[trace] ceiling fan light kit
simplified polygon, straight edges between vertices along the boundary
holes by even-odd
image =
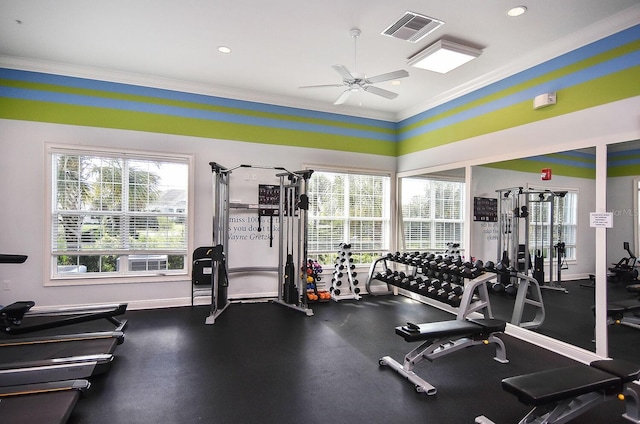
[[[408,59],[408,65],[427,70],[440,73],[446,73],[472,60],[481,55],[482,51],[478,49],[460,44],[450,41],[441,39],[414,55]]]
[[[334,105],[344,104],[352,93],[358,91],[363,91],[389,99],[395,99],[399,94],[371,85],[378,83],[408,77],[409,73],[405,70],[399,70],[370,77],[355,72],[351,72],[346,66],[339,64],[331,66],[343,79],[342,84],[330,84],[307,86],[299,87],[303,88],[343,87],[344,91],[340,95],[335,101]],[[354,40],[354,59],[356,55],[357,40],[362,32],[357,28],[352,28],[349,33]]]

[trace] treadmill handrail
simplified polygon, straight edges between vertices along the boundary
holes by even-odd
[[[87,363],[104,364],[112,362],[114,359],[114,354],[93,354],[89,355],[84,355],[67,357],[28,361],[22,361],[0,364],[0,376],[4,373],[20,369],[44,368],[51,367],[57,367],[70,366]]]
[[[19,339],[15,338],[0,340],[0,350],[2,347],[26,345],[34,345],[52,343],[65,342],[111,338],[118,338],[118,344],[122,344],[124,340],[124,332],[120,331],[107,331],[105,332],[101,332],[81,333],[44,336]]]
[[[67,390],[77,390],[83,392],[90,388],[91,385],[89,381],[85,379],[77,379],[75,380],[67,380],[50,382],[29,384],[12,386],[0,387],[0,398],[5,397],[21,395],[38,394],[42,393],[55,392]]]
[[[23,325],[15,326],[4,322],[0,330],[7,334],[21,334],[54,328],[106,318],[115,325],[122,326],[126,325],[126,320],[124,324],[114,317],[125,313],[128,305],[125,303],[96,307],[71,308],[64,308],[57,313],[53,314],[52,313],[44,314],[44,312],[31,313],[31,311],[24,316],[26,317],[41,316],[45,315],[50,316],[62,316],[71,314],[71,316],[53,321],[46,322],[28,325]],[[66,314],[62,311],[67,310]]]

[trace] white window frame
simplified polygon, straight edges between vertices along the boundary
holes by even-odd
[[[377,172],[368,170],[353,168],[327,167],[307,166],[308,169],[313,169],[314,173],[311,178],[312,180],[317,173],[331,173],[349,176],[350,175],[382,177],[387,179],[388,192],[388,196],[383,197],[383,215],[381,219],[383,222],[382,247],[379,249],[363,249],[357,248],[352,251],[357,254],[376,254],[376,257],[390,250],[392,241],[391,230],[392,226],[391,201],[394,192],[393,183],[394,176],[387,172]],[[343,231],[343,238],[342,242],[349,242],[351,237],[349,233],[350,224],[350,220],[363,220],[355,217],[350,217],[349,210],[345,210],[343,216],[337,217],[323,217],[323,219],[344,219],[345,223]],[[309,249],[308,253],[310,257],[317,258],[322,255],[329,255],[337,252],[338,246],[332,249],[322,250],[313,250]],[[345,200],[345,204],[348,204],[349,194],[348,183],[344,192]],[[360,262],[355,265],[361,266],[370,265],[371,262]],[[309,222],[313,219],[311,215],[311,209],[310,207],[309,218]],[[322,265],[331,265],[331,263],[322,263]]]
[[[426,177],[417,175],[404,177],[399,180],[400,206],[398,221],[400,225],[399,237],[402,250],[413,251],[445,252],[447,243],[458,243],[463,251],[466,245],[465,234],[465,226],[468,225],[465,218],[466,204],[466,193],[467,187],[464,179],[460,179],[443,177]],[[413,217],[405,218],[403,208],[406,194],[402,187],[403,181],[407,180],[423,180],[433,182],[455,183],[462,184],[463,188],[461,192],[460,203],[460,216],[456,219],[450,219],[436,218],[436,212],[438,208],[434,184],[431,188],[431,212],[429,217]],[[426,243],[419,247],[411,246],[407,247],[407,241],[405,235],[405,223],[412,222],[426,223],[431,225],[430,239]],[[436,232],[435,228],[438,223],[448,224],[460,224],[460,240],[445,240],[441,241],[441,247],[436,237]]]
[[[192,155],[173,153],[162,153],[150,151],[113,149],[101,147],[58,144],[46,144],[45,165],[45,205],[46,211],[44,215],[46,234],[44,246],[44,286],[62,286],[100,284],[155,282],[183,280],[187,280],[190,268],[189,260],[190,254],[193,250],[194,228],[194,203],[193,199],[194,175],[194,159]],[[53,199],[54,193],[53,184],[55,180],[53,173],[53,154],[85,155],[94,156],[119,157],[128,159],[153,160],[186,164],[188,168],[187,197],[187,244],[183,269],[177,270],[164,270],[132,271],[128,270],[128,255],[122,255],[125,265],[122,272],[99,273],[101,272],[58,274],[57,269],[57,261],[53,251]]]

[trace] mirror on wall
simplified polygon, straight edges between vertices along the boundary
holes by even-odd
[[[595,230],[589,226],[589,212],[595,211],[595,147],[487,164],[471,168],[471,196],[474,208],[469,249],[470,254],[486,262],[491,260],[498,267],[513,272],[500,274],[490,284],[490,300],[495,317],[590,351],[595,351],[594,336],[595,317],[592,307],[595,303],[593,284],[595,268]],[[514,278],[514,271],[530,279]]]
[[[640,284],[637,278],[640,267],[635,258],[640,247],[639,229],[640,225],[639,202],[640,178],[640,139],[607,146],[607,211],[612,214],[613,226],[607,229],[607,264],[608,268],[607,287],[607,300],[609,313],[608,328],[609,355],[614,358],[636,360],[640,355],[640,346],[637,342],[640,332],[640,307],[640,290],[634,286]]]

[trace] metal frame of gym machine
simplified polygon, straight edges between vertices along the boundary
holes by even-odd
[[[497,207],[498,213],[498,226],[497,261],[501,263],[505,251],[510,262],[515,261],[514,267],[509,270],[509,278],[511,283],[517,284],[517,289],[511,321],[510,322],[523,328],[538,328],[544,321],[546,315],[540,287],[544,282],[540,283],[535,279],[527,275],[530,263],[530,256],[528,252],[528,230],[529,206],[527,201],[521,210],[520,201],[520,196],[524,194],[528,200],[528,193],[524,191],[522,187],[497,189],[498,197]],[[525,248],[522,272],[517,272],[520,264],[518,259],[520,218],[525,218]],[[527,304],[535,308],[536,313],[533,319],[526,322],[521,321]],[[507,200],[511,201],[510,205],[505,206]],[[505,237],[507,249],[505,249]],[[497,278],[501,278],[498,273]]]
[[[220,252],[212,261],[212,276],[210,313],[205,322],[207,324],[214,324],[216,318],[231,304],[227,298],[227,286],[219,279],[233,273],[262,272],[278,272],[278,295],[274,302],[303,312],[308,316],[313,315],[313,311],[307,307],[306,298],[302,278],[297,278],[298,298],[296,303],[288,303],[284,297],[283,282],[285,278],[284,270],[286,257],[285,246],[285,233],[297,233],[297,243],[292,243],[292,247],[297,254],[294,258],[294,264],[302,264],[302,275],[306,275],[308,205],[307,184],[313,170],[291,172],[282,167],[267,167],[242,164],[231,168],[226,168],[215,162],[210,162],[213,175],[213,244]],[[285,172],[275,174],[280,180],[280,196],[277,214],[280,221],[279,238],[279,260],[278,267],[244,267],[227,269],[225,257],[229,255],[229,208],[246,210],[273,209],[274,205],[231,203],[229,194],[230,174],[238,168],[272,169]],[[298,219],[297,229],[293,225],[293,219]]]
[[[549,237],[549,241],[548,248],[549,256],[548,260],[549,264],[549,280],[548,284],[541,283],[541,288],[546,289],[560,291],[568,293],[567,289],[561,285],[561,261],[560,250],[564,250],[564,247],[560,248],[561,241],[558,239],[558,244],[554,244],[553,228],[554,224],[554,217],[556,213],[555,197],[564,198],[567,192],[563,191],[539,190],[531,189],[526,192],[526,204],[530,214],[532,210],[530,206],[532,203],[540,205],[540,215],[542,210],[542,206],[545,202],[550,204]],[[529,227],[528,222],[525,228],[525,245],[528,250],[529,244]],[[556,280],[554,280],[554,258],[557,258],[557,269]],[[532,200],[529,194],[538,195],[538,200]],[[544,232],[541,244],[544,252]],[[528,270],[529,263],[525,262],[527,266],[524,270]],[[544,229],[544,223],[540,226]],[[527,256],[527,262],[529,257]]]

